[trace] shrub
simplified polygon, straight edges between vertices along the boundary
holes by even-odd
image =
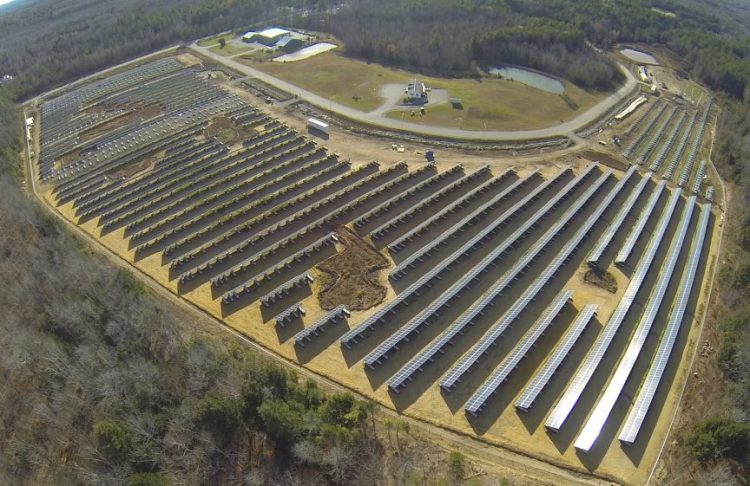
[[[169,486],[171,483],[166,475],[158,473],[137,473],[130,476],[128,480],[128,486]]]
[[[94,440],[99,450],[105,455],[111,458],[121,458],[129,454],[133,446],[133,442],[132,435],[125,424],[117,421],[109,420],[103,420],[95,423],[93,431]]]
[[[449,454],[447,463],[448,465],[448,473],[450,481],[454,484],[462,482],[466,472],[466,460],[464,455],[456,451],[454,451]]]
[[[746,459],[750,450],[750,426],[742,424],[730,419],[720,419],[714,418],[698,423],[686,441],[687,450],[701,461],[706,461],[723,457],[741,460]]]
[[[205,427],[209,428],[215,435],[225,440],[231,439],[240,424],[240,412],[238,402],[231,398],[214,394],[209,394],[200,400],[195,407],[195,417],[197,421]]]
[[[266,400],[258,409],[259,414],[263,424],[264,430],[270,437],[276,441],[278,446],[285,447],[292,445],[299,441],[302,436],[304,428],[303,421],[304,410],[297,402],[288,402],[277,400]]]

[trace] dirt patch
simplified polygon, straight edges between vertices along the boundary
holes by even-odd
[[[111,177],[116,178],[124,177],[127,178],[131,178],[137,174],[147,170],[151,170],[154,166],[158,158],[157,156],[153,156],[136,163],[130,164],[110,174]]]
[[[56,159],[54,165],[56,170],[59,170],[71,164],[80,159],[81,155],[81,149],[75,149],[69,152],[68,152]]]
[[[252,135],[257,135],[258,131],[253,127],[246,128],[237,125],[235,121],[227,117],[220,116],[212,119],[206,129],[205,133],[207,137],[216,137],[226,145],[231,145],[239,142],[247,138]]]
[[[624,171],[628,169],[628,164],[620,160],[609,154],[601,152],[593,151],[589,150],[582,153],[581,156],[585,159],[598,162],[609,167],[620,171]]]
[[[163,107],[158,103],[145,104],[143,101],[121,104],[110,106],[95,105],[84,110],[83,113],[109,113],[121,111],[123,113],[103,123],[84,131],[79,134],[79,142],[85,142],[94,139],[115,129],[123,127],[137,119],[147,120],[155,117],[163,112]]]
[[[342,227],[337,230],[341,243],[346,249],[316,266],[321,272],[320,282],[322,289],[317,296],[320,306],[326,310],[330,310],[341,304],[346,305],[350,310],[359,311],[366,310],[381,303],[386,295],[387,289],[378,282],[378,274],[380,270],[387,268],[388,262],[381,254],[346,227]]]
[[[207,137],[216,137],[223,143],[229,145],[237,142],[240,138],[240,131],[235,122],[229,118],[225,117],[215,117],[210,122],[206,129],[206,133]]]
[[[588,270],[584,275],[584,282],[601,288],[612,294],[616,294],[618,287],[615,279],[608,271],[601,272],[593,270]]]

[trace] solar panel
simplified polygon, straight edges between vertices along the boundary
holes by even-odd
[[[711,202],[715,202],[715,189],[713,186],[709,186],[706,188],[705,195],[706,199]]]
[[[696,197],[690,197],[683,213],[677,230],[672,238],[667,257],[663,263],[655,285],[647,301],[640,319],[624,353],[608,384],[584,426],[575,443],[576,450],[589,451],[598,437],[610,413],[623,389],[647,338],[665,295],[684,242],[692,216]]]
[[[349,347],[360,339],[368,329],[372,328],[378,323],[382,321],[389,312],[393,313],[397,307],[407,302],[407,299],[416,294],[418,295],[418,291],[424,287],[429,285],[429,282],[461,257],[468,246],[464,245],[448,257],[439,262],[439,263],[400,294],[392,301],[368,318],[361,324],[347,332],[341,337],[340,341],[344,346]],[[497,219],[503,220],[510,216],[511,211],[516,211],[512,207]],[[475,236],[467,245],[475,241],[480,241]],[[537,214],[543,214],[540,209]],[[569,169],[565,169],[562,173],[566,172]]]
[[[340,305],[327,313],[312,324],[299,332],[294,337],[295,343],[304,348],[305,343],[311,341],[313,336],[316,336],[322,332],[324,332],[326,326],[338,320],[350,315],[348,310],[345,305]]]
[[[465,407],[466,412],[476,416],[483,407],[487,400],[507,378],[557,316],[564,306],[572,297],[572,291],[564,290],[559,293],[537,321],[521,339],[493,373],[469,400]]]
[[[623,205],[599,239],[587,257],[587,262],[591,265],[597,266],[603,254],[609,246],[618,230],[621,228],[625,219],[631,212],[637,200],[650,180],[652,172],[645,174]],[[627,173],[624,178],[629,178],[636,170],[636,166],[631,166],[631,168]]]
[[[464,186],[480,178],[485,174],[491,173],[488,164],[481,168],[469,174],[464,176],[442,188],[403,213],[383,223],[378,227],[371,231],[370,235],[374,240],[378,240],[397,227],[407,221],[409,221],[418,216],[421,212],[435,204],[444,198],[449,197]],[[457,169],[463,170],[462,166],[458,164]]]
[[[525,234],[563,198],[579,185],[590,172],[593,165],[582,174],[571,182],[528,219],[515,231],[481,260],[478,264],[473,267],[460,279],[406,324],[390,336],[365,358],[365,364],[371,368],[375,367],[392,349],[397,348],[399,342],[405,339],[422,325],[440,309],[464,290],[483,272]],[[447,260],[453,262],[462,256],[484,237],[482,232],[453,253]],[[517,269],[515,274],[506,273],[504,277],[506,283],[496,287],[498,293],[529,263],[534,256],[527,253],[524,257],[526,262],[523,266],[515,265]],[[518,211],[522,206],[523,200],[509,210],[489,227],[485,231],[489,230],[498,225],[498,221],[506,219],[506,215],[512,211]],[[493,299],[496,294],[488,293],[483,300],[488,299]],[[550,239],[554,236],[550,229],[547,233]],[[541,249],[544,245],[540,246],[538,241],[536,246]],[[602,180],[595,188],[601,186]],[[590,194],[595,191],[589,190]]]
[[[390,273],[391,278],[399,278],[405,274],[417,261],[421,261],[432,251],[438,247],[452,240],[459,233],[472,224],[472,220],[479,217],[493,206],[504,200],[512,194],[516,192],[520,187],[528,183],[536,174],[535,173],[524,179],[517,181],[472,212],[445,231],[438,237],[404,260],[393,269]],[[519,211],[552,183],[552,180],[536,188],[528,195],[523,199],[524,205],[517,204],[513,206]],[[482,236],[479,239],[483,238],[506,221],[499,218],[481,232]],[[511,215],[514,213],[507,213]]]
[[[413,186],[405,186],[394,191],[394,195],[376,206],[354,221],[354,225],[358,228],[365,225],[373,218],[378,216],[381,212],[385,212],[392,206],[415,192],[421,191],[430,186],[443,179],[448,175],[455,171],[456,166],[451,170],[446,171],[442,173],[436,173]],[[414,176],[421,172],[436,171],[435,165],[428,165],[410,174]]]
[[[440,382],[440,386],[446,391],[451,391],[460,380],[478,360],[497,340],[513,322],[524,308],[530,303],[570,256],[590,231],[624,185],[624,181],[620,181],[591,215],[583,223],[575,234],[555,256],[552,261],[539,275],[519,298],[479,341],[449,372]],[[606,172],[595,183],[561,218],[506,274],[513,278],[528,264],[527,257],[536,255],[578,212],[609,177],[612,172]],[[465,314],[470,315],[479,313],[485,306],[479,307],[476,302]],[[502,289],[498,286],[492,291],[496,297]],[[483,298],[481,302],[488,304],[490,300]],[[503,287],[509,283],[509,278]]]
[[[615,264],[624,264],[631,254],[640,236],[644,233],[644,229],[666,186],[667,180],[662,180],[657,185],[640,214],[635,224],[631,229],[615,259]]]
[[[274,318],[277,326],[284,327],[287,323],[295,318],[306,314],[304,309],[298,302],[283,311]]]
[[[424,323],[441,308],[462,291],[466,289],[477,276],[484,271],[527,232],[545,215],[574,187],[580,183],[588,172],[573,181],[541,208],[519,228],[496,247],[460,279],[408,323],[391,336],[366,357],[365,363],[372,368],[392,349],[402,340]],[[489,231],[499,227],[500,223],[522,208],[539,193],[535,191],[507,211],[493,224],[453,253],[447,260],[453,262],[463,256],[475,245],[480,242]]]
[[[639,261],[624,294],[606,325],[600,333],[591,350],[587,355],[544,425],[549,429],[555,431],[560,429],[572,409],[576,404],[580,396],[602,359],[630,308],[648,272],[668,226],[675,208],[680,198],[681,190],[677,189],[663,211],[659,221],[642,257]]]
[[[643,384],[637,395],[633,406],[627,416],[619,437],[620,441],[631,446],[635,441],[660,383],[663,373],[671,354],[673,346],[680,329],[686,310],[695,279],[707,233],[708,224],[711,214],[711,204],[704,204],[698,224],[696,234],[692,243],[687,263],[669,316],[668,321],[655,355]]]
[[[481,184],[481,185],[443,209],[388,245],[389,251],[394,252],[398,251],[409,241],[449,215],[480,196],[506,179],[516,172],[509,170],[502,174]]]
[[[525,412],[529,410],[543,389],[560,366],[587,326],[597,311],[598,306],[595,304],[588,304],[580,311],[575,320],[562,339],[560,343],[546,362],[542,368],[538,371],[515,404],[517,408]]]

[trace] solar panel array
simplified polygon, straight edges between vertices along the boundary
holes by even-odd
[[[416,239],[430,228],[435,226],[445,219],[465,206],[473,203],[483,195],[499,186],[516,172],[511,169],[502,174],[485,182],[464,196],[421,223],[388,245],[388,250],[393,253],[397,253],[407,246],[411,241]]]
[[[632,253],[640,237],[644,233],[644,229],[654,210],[666,186],[667,182],[663,180],[658,183],[641,212],[638,218],[628,234],[621,248],[615,258],[615,264],[620,265],[625,263]]]
[[[475,237],[448,257],[442,260],[425,274],[399,294],[396,298],[364,321],[363,323],[347,332],[339,341],[345,346],[349,347],[364,337],[365,333],[384,320],[388,313],[395,313],[396,308],[402,305],[408,305],[408,299],[419,294],[420,289],[431,286],[430,282],[457,260],[463,256],[465,249],[482,240]],[[566,194],[574,187],[578,185],[589,172],[588,171],[569,183],[560,193],[559,193],[532,216],[522,227],[526,231],[543,216]],[[505,220],[525,205],[525,198],[500,216],[496,220]],[[504,251],[513,242],[524,233],[516,231],[512,236],[506,239],[502,247],[497,247]],[[566,168],[559,176],[568,171]],[[531,199],[530,195],[526,198]],[[486,261],[485,265],[490,263]]]
[[[72,203],[78,223],[91,222],[104,234],[119,228],[137,259],[158,256],[169,278],[185,293],[204,285],[226,314],[253,303],[276,308],[294,288],[311,283],[313,266],[337,251],[335,229],[349,224],[376,243],[391,241],[388,251],[408,253],[388,276],[393,282],[412,272],[425,274],[338,340],[348,349],[404,306],[417,305],[412,317],[377,345],[363,360],[364,367],[375,368],[481,281],[483,294],[454,312],[457,316],[388,380],[389,390],[398,392],[483,315],[494,321],[457,363],[445,363],[448,370],[439,381],[440,388],[450,393],[524,312],[532,312],[531,302],[543,293],[607,211],[616,213],[586,259],[596,266],[641,198],[653,174],[649,172],[635,185],[635,165],[615,184],[610,172],[593,163],[574,175],[569,167],[545,181],[538,172],[520,180],[512,169],[494,178],[488,165],[466,176],[460,164],[440,173],[434,164],[413,169],[404,162],[382,169],[375,163],[352,169],[350,164],[199,75],[200,67],[186,68],[174,59],[144,65],[76,89],[41,106],[41,178],[56,181],[53,193],[58,204]],[[599,365],[643,283],[682,193],[677,189],[665,207],[623,297],[545,424],[552,431],[560,428]],[[590,448],[620,393],[654,321],[690,223],[695,196],[690,199],[653,292],[625,354],[574,447],[583,450]],[[619,440],[632,444],[651,403],[678,332],[696,275],[711,209],[707,203],[703,210],[686,269],[658,351]],[[535,345],[573,295],[568,289],[561,291],[516,343],[464,405],[467,414],[477,415]],[[656,152],[652,170],[659,170],[690,117],[660,101],[628,131],[638,133],[625,152],[642,163]],[[597,305],[586,305],[514,404],[519,410],[528,411],[596,314]],[[572,233],[499,319],[490,309],[556,239]],[[617,256],[616,263],[626,262],[666,188],[665,179],[657,185]],[[293,336],[298,351],[351,314],[342,304]],[[231,120],[242,132],[237,143],[225,143],[207,134],[207,126],[217,115]],[[159,115],[130,120],[108,131],[104,129],[138,103],[160,109]],[[306,315],[300,301],[273,317],[278,328]],[[531,242],[531,231],[574,193],[578,197]],[[491,269],[520,243],[530,248],[517,254],[500,276]],[[693,181],[695,192],[701,191],[705,164]],[[694,116],[677,152],[683,153],[695,120]],[[423,295],[450,271],[453,275],[429,295]],[[710,101],[698,130],[702,137],[710,111]],[[439,252],[449,245],[459,247],[446,256]],[[692,144],[691,157],[701,145],[699,139]],[[622,207],[611,209],[619,197],[625,200]],[[625,199],[625,187],[633,182],[634,187]]]
[[[705,204],[702,209],[685,268],[668,319],[667,323],[643,384],[635,398],[634,403],[627,416],[619,436],[619,440],[628,445],[632,445],[635,441],[658,388],[685,315],[691,293],[693,289],[702,252],[707,236],[707,231],[711,213],[711,204]]]
[[[621,180],[595,210],[580,226],[575,234],[555,256],[548,266],[543,270],[511,307],[490,329],[482,338],[449,372],[440,382],[440,386],[447,391],[451,391],[457,383],[499,338],[518,316],[537,295],[577,248],[612,202],[625,184]],[[514,277],[527,266],[530,262],[570,221],[602,186],[612,173],[607,171],[592,186],[532,247],[514,266],[506,275]],[[510,283],[509,278],[503,287]],[[494,288],[493,293],[497,291],[498,287]],[[488,303],[487,299],[482,299]]]
[[[420,262],[429,257],[430,253],[440,246],[445,245],[452,241],[456,235],[474,224],[477,219],[505,200],[531,181],[536,176],[534,174],[524,179],[518,180],[499,193],[486,203],[480,206],[446,230],[439,236],[402,261],[390,272],[389,276],[393,281],[402,278],[418,261]],[[502,226],[507,220],[499,219],[493,222],[491,226],[482,230],[481,237],[475,238],[478,242],[487,237]],[[534,198],[554,182],[548,181],[531,192],[535,196],[524,198],[527,204],[533,202]],[[525,207],[517,204],[519,210]]]
[[[559,293],[545,310],[542,315],[503,360],[498,367],[482,385],[471,397],[463,409],[474,416],[483,408],[489,397],[495,393],[500,385],[504,382],[550,325],[563,308],[572,298],[572,291],[564,290]]]
[[[672,239],[665,262],[661,266],[656,283],[648,299],[626,349],[608,384],[585,424],[575,443],[576,449],[586,451],[590,450],[600,433],[608,417],[623,389],[638,358],[652,327],[662,303],[682,249],[692,217],[696,197],[692,196],[688,200],[687,204],[682,214],[678,228]]]
[[[581,394],[603,358],[631,307],[644,281],[668,226],[675,208],[680,198],[681,191],[677,189],[663,211],[659,221],[642,257],[638,262],[622,298],[604,328],[598,336],[594,344],[545,423],[546,428],[555,431],[560,429],[578,400]]]
[[[527,412],[533,405],[539,395],[549,382],[592,319],[596,314],[598,307],[596,304],[587,304],[578,314],[576,318],[562,338],[560,343],[555,349],[543,366],[534,376],[514,405],[522,411]]]
[[[394,349],[397,349],[399,343],[428,322],[431,317],[438,315],[438,311],[470,286],[480,274],[484,272],[513,245],[523,237],[539,220],[550,212],[554,206],[576,187],[581,184],[590,173],[592,166],[585,171],[551,199],[540,209],[487,255],[456,282],[406,324],[390,336],[365,358],[365,364],[372,369]],[[525,201],[533,199],[536,195],[533,191],[524,199],[508,210],[494,223],[478,234],[458,249],[443,262],[454,262],[466,255],[469,250],[485,238],[485,234],[500,226],[500,222],[505,220],[526,205]],[[498,286],[498,292],[502,289]]]
[[[611,243],[616,233],[622,226],[625,219],[632,210],[637,200],[650,180],[651,172],[645,174],[603,233],[597,241],[595,245],[587,256],[587,262],[593,266],[598,266],[604,253]],[[631,166],[623,178],[627,181],[636,173],[636,166]]]

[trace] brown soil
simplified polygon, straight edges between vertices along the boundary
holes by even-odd
[[[588,160],[595,161],[607,166],[616,170],[622,171],[626,171],[628,168],[628,164],[625,163],[611,155],[601,152],[589,150],[581,154],[582,157]]]
[[[615,278],[608,272],[599,272],[592,270],[588,270],[584,275],[584,282],[601,288],[612,294],[616,294],[618,287]]]
[[[91,140],[118,128],[126,125],[137,118],[147,120],[155,117],[162,113],[163,107],[158,103],[146,104],[142,101],[134,102],[105,107],[98,104],[81,111],[85,113],[107,113],[119,110],[125,110],[121,115],[106,122],[79,133],[79,142],[85,142]]]
[[[348,228],[342,227],[337,231],[340,241],[345,249],[317,266],[321,273],[320,281],[322,289],[317,297],[322,309],[329,310],[341,304],[345,305],[351,310],[357,311],[366,310],[381,303],[386,295],[387,289],[378,282],[378,274],[380,270],[387,268],[388,262],[382,255]]]
[[[69,165],[79,159],[81,155],[81,149],[75,149],[61,156],[55,160],[55,166],[58,170],[63,168]]]
[[[239,142],[251,136],[255,136],[265,128],[257,127],[241,127],[237,125],[235,121],[227,117],[220,116],[212,119],[206,129],[205,134],[208,137],[218,137],[221,142],[227,145],[231,145]]]
[[[113,178],[117,178],[122,177],[130,178],[139,173],[144,171],[149,170],[155,165],[157,159],[156,155],[148,158],[136,163],[130,164],[110,174]]]

